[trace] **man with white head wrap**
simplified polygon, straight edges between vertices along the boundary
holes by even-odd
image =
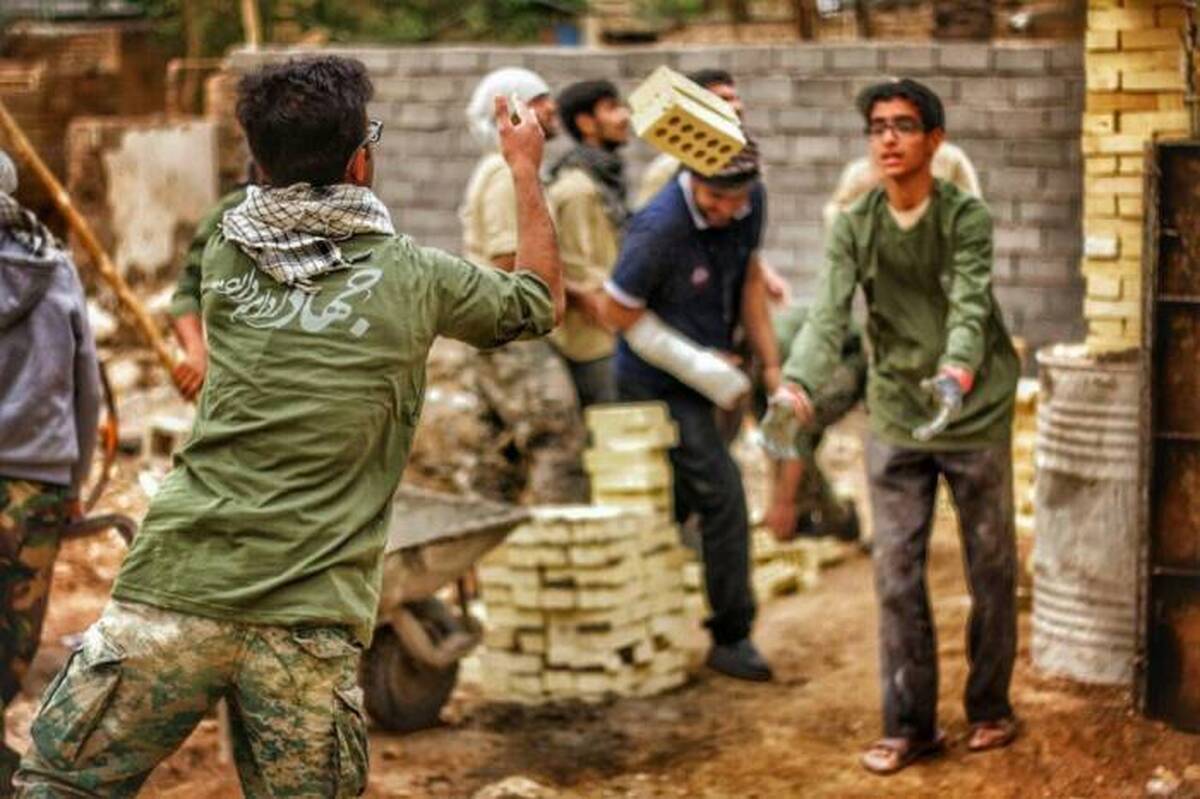
[[[515,341],[501,348],[479,352],[475,360],[476,388],[498,423],[494,439],[519,453],[517,468],[519,484],[516,499],[538,503],[585,502],[587,495],[581,461],[585,440],[575,389],[569,372],[550,344],[544,340]],[[509,66],[487,74],[476,87],[465,112],[471,133],[485,152],[470,179],[461,211],[464,255],[477,265],[510,271],[513,267],[516,241],[516,198],[511,172],[498,150],[493,110],[495,97],[501,96],[525,103],[536,116],[548,140],[558,133],[557,105],[547,83],[531,70]],[[471,480],[477,488],[494,478],[494,459],[481,458],[478,477]],[[513,453],[495,453],[507,461]]]
[[[466,257],[481,266],[494,266],[507,270],[512,269],[516,240],[516,203],[512,177],[499,151],[494,121],[493,103],[496,96],[515,98],[524,103],[535,113],[548,141],[558,133],[557,108],[549,87],[537,74],[524,68],[508,67],[492,71],[478,84],[466,109],[466,115],[472,134],[485,152],[469,181],[464,203],[460,211],[464,233],[464,248]]]
[[[95,446],[100,393],[95,347],[89,330],[84,293],[73,264],[51,232],[13,197],[18,185],[15,165],[0,150],[0,796],[8,796],[19,756],[4,744],[4,708],[15,697],[37,649],[63,523],[78,513],[76,500]]]

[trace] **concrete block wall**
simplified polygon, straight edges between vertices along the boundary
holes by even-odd
[[[556,89],[578,79],[608,77],[627,92],[663,62],[683,71],[718,65],[735,73],[746,103],[748,127],[764,151],[770,192],[766,257],[791,280],[799,297],[810,295],[822,260],[821,210],[847,161],[866,152],[861,119],[852,105],[856,92],[885,75],[908,75],[928,82],[947,103],[949,138],[964,148],[979,170],[984,193],[996,219],[996,293],[1015,334],[1024,336],[1032,346],[1081,337],[1081,185],[1080,130],[1083,101],[1083,50],[1077,44],[902,44],[889,42],[852,44],[590,49],[470,47],[324,49],[364,60],[374,79],[377,94],[370,112],[386,122],[376,177],[379,193],[392,210],[398,227],[422,242],[458,251],[461,237],[457,208],[479,152],[463,121],[463,109],[476,82],[492,68],[518,64],[538,71]],[[232,65],[240,71],[289,54],[271,51],[233,54]],[[633,181],[655,152],[637,141],[627,151]],[[551,146],[551,158],[568,146],[561,138]]]

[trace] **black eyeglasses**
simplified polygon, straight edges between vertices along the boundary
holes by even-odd
[[[378,144],[382,137],[384,123],[380,120],[368,119],[366,136],[360,147]]]
[[[879,138],[883,136],[890,130],[898,135],[913,135],[924,131],[924,126],[920,120],[912,117],[899,117],[889,120],[873,120],[866,126],[865,133],[872,138]]]

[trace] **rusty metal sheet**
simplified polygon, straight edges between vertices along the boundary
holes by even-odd
[[[1200,413],[1196,412],[1200,404],[1200,141],[1159,143],[1147,171],[1147,241],[1144,249],[1146,289],[1145,306],[1149,371],[1144,380],[1149,396],[1143,407],[1143,423],[1149,427],[1143,458],[1143,592],[1141,604],[1144,637],[1138,687],[1145,711],[1180,728],[1200,733]]]
[[[1153,604],[1149,645],[1148,704],[1152,714],[1186,730],[1200,732],[1200,578],[1160,578],[1156,580],[1156,597]]]
[[[1160,223],[1165,232],[1160,257],[1160,291],[1169,294],[1200,294],[1200,159],[1195,148],[1173,148],[1164,151],[1162,167],[1161,209],[1162,215]]]
[[[1154,501],[1156,524],[1151,536],[1152,557],[1155,564],[1175,568],[1200,568],[1200,445],[1188,442],[1164,442],[1159,445],[1156,470],[1157,482]]]
[[[1154,388],[1157,400],[1158,430],[1174,433],[1200,433],[1200,415],[1197,411],[1200,394],[1200,307],[1186,306],[1165,306],[1158,310],[1155,368],[1156,376]]]

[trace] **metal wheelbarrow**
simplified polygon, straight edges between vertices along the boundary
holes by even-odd
[[[477,562],[531,515],[527,509],[479,499],[467,498],[403,486],[394,495],[388,543],[385,551],[382,591],[373,643],[363,657],[360,674],[367,711],[378,725],[391,731],[410,732],[434,726],[457,681],[459,662],[482,641],[482,624],[468,612],[469,593],[464,579]],[[456,609],[439,599],[435,594],[455,582]]]

